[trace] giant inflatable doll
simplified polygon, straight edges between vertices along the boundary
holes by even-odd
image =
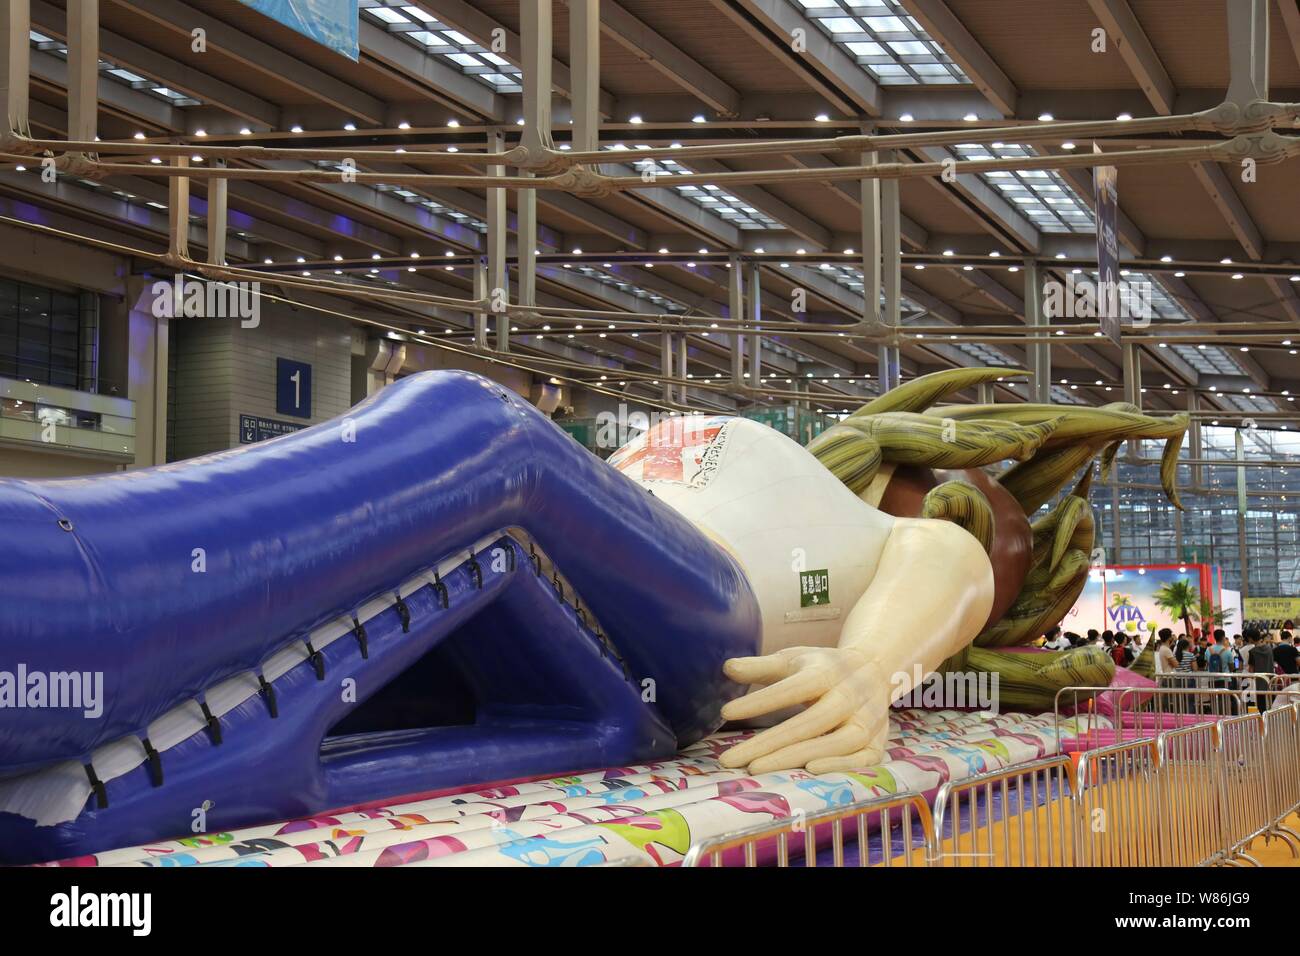
[[[1092,543],[1086,495],[1092,456],[1130,437],[1180,438],[1183,422],[1147,418],[1126,407],[1079,411],[1020,405],[926,410],[943,394],[1012,370],[977,370],[921,378],[867,406],[806,449],[751,420],[683,417],[659,426],[602,463],[521,398],[492,381],[463,372],[428,372],[396,382],[343,417],[297,434],[172,465],[87,479],[0,482],[0,862],[43,861],[445,788],[646,761],[668,755],[733,719],[771,725],[726,754],[725,763],[759,771],[803,765],[814,771],[868,765],[880,758],[890,699],[911,689],[898,675],[957,667],[995,669],[1029,701],[1106,666],[1086,655],[1025,655],[999,649],[1032,638],[1068,608]],[[1080,484],[1031,527],[1026,518],[1088,465]],[[978,469],[1011,458],[1022,461],[992,480]]]

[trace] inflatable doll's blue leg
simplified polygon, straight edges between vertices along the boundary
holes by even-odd
[[[757,653],[761,624],[754,596],[736,563],[667,506],[590,454],[522,399],[495,383],[467,373],[439,372],[405,378],[340,418],[280,439],[175,465],[96,478],[35,483],[0,479],[0,812],[0,863],[48,859],[191,832],[197,819],[212,830],[442,787],[661,757],[717,727],[720,704],[740,691],[721,675],[724,659]],[[450,726],[387,725],[383,688],[403,683],[409,700],[436,696],[436,669],[453,670],[470,715]],[[368,705],[368,732],[329,735]]]

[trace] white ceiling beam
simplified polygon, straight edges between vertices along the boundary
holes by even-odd
[[[184,130],[184,116],[179,110],[155,96],[132,89],[101,74],[97,81],[99,109],[167,132],[180,132]],[[48,53],[33,50],[30,56],[31,78],[66,94],[69,80],[67,61]]]
[[[1132,10],[1127,0],[1088,0],[1089,4],[1108,36],[1114,40],[1119,52],[1156,112],[1162,115],[1174,114],[1177,90]]]
[[[219,50],[251,71],[289,85],[299,92],[344,111],[363,121],[379,124],[385,123],[385,106],[382,101],[260,40],[246,32],[177,0],[112,0],[116,5],[132,11],[163,27],[190,39],[193,29],[205,30],[209,50]]]
[[[826,97],[829,104],[850,117],[865,113],[870,116],[880,116],[883,108],[883,90],[862,67],[795,6],[787,0],[711,0],[714,6],[729,17],[767,50],[785,62],[817,92]],[[792,48],[796,29],[802,32],[805,49],[797,54]]]
[[[191,64],[183,63],[101,27],[99,35],[100,52],[103,59],[156,80],[161,84],[252,122],[273,128],[279,124],[280,110],[278,106],[214,77]],[[66,14],[44,0],[31,0],[32,27],[42,34],[62,39],[66,38]]]
[[[634,55],[705,103],[724,118],[738,115],[741,100],[740,93],[648,25],[612,0],[600,0],[600,19],[603,32]]]
[[[360,43],[362,54],[402,78],[417,94],[435,99],[450,107],[463,110],[489,120],[500,121],[505,119],[505,99],[483,83],[366,20],[360,22]],[[380,125],[391,125],[385,110]]]
[[[993,106],[1005,116],[1014,116],[1019,95],[1015,85],[942,0],[901,0],[902,5],[907,11],[962,69]]]
[[[486,49],[493,49],[495,36],[503,37],[506,49],[496,54],[522,69],[522,41],[520,36],[464,0],[411,0],[411,4],[437,17],[439,21],[455,29]],[[569,66],[553,57],[551,69],[554,89],[570,99],[573,94],[573,80]],[[599,110],[604,117],[613,117],[616,106],[616,98],[603,88],[599,93]]]

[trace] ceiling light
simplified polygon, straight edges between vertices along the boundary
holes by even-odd
[[[1068,151],[1076,149],[1075,143],[1071,142],[1065,142],[1061,144],[1061,148]]]
[[[402,130],[408,130],[411,128],[409,122],[405,121],[400,121],[397,127]]]
[[[239,134],[245,136],[251,135],[252,130],[247,127],[243,127],[239,130]]]
[[[815,122],[820,122],[822,123],[829,122],[830,118],[827,114],[823,113],[818,113],[814,118]]]
[[[1048,122],[1053,121],[1054,117],[1051,113],[1045,112],[1038,116],[1038,120],[1044,122]]]
[[[913,115],[909,113],[904,113],[899,116],[899,120],[903,122],[912,122],[914,119]]]
[[[640,124],[644,121],[640,115],[634,115],[629,118],[629,122],[632,124]]]
[[[968,113],[964,115],[963,120],[967,122],[974,122],[978,121],[979,117],[974,113]]]
[[[199,137],[207,137],[207,132],[203,129],[198,129],[194,131],[194,136]]]
[[[354,123],[349,122],[344,124],[343,129],[346,131],[355,131],[356,127]]]
[[[1116,116],[1117,121],[1125,122],[1129,121],[1133,118],[1131,114],[1127,112],[1123,112]]]
[[[1167,254],[1160,257],[1160,261],[1164,263],[1169,263],[1173,261],[1172,256]]]
[[[300,134],[303,132],[303,128],[299,125],[294,125],[290,130],[290,132],[296,134]]]

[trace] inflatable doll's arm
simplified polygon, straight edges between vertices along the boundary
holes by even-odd
[[[724,669],[737,682],[768,684],[724,706],[723,715],[728,720],[748,719],[805,703],[806,709],[725,752],[720,760],[727,767],[747,766],[753,774],[805,766],[814,773],[863,768],[880,762],[887,734],[889,703],[912,690],[918,668],[923,678],[976,637],[993,604],[993,570],[979,541],[956,525],[940,520],[899,518],[887,540],[874,578],[846,619],[837,648],[793,647],[768,656],[730,659]]]

